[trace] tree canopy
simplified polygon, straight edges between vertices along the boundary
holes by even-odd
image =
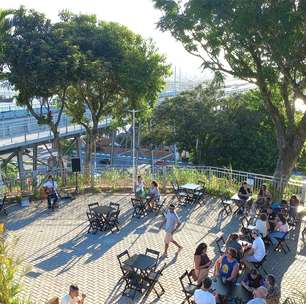
[[[187,51],[202,59],[203,68],[208,68],[223,76],[229,74],[256,84],[260,91],[263,103],[270,116],[275,128],[278,151],[278,159],[275,171],[275,177],[288,177],[291,172],[302,149],[306,136],[306,112],[302,115],[295,110],[295,99],[300,98],[306,105],[306,33],[305,20],[306,2],[301,0],[293,1],[280,1],[258,0],[251,1],[239,0],[191,0],[187,1],[163,0],[154,0],[156,7],[162,10],[164,14],[159,23],[160,29],[170,31],[175,38],[183,43]]]

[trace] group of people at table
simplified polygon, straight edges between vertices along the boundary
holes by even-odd
[[[279,303],[280,297],[280,290],[277,285],[275,277],[270,274],[264,278],[252,264],[261,262],[264,258],[266,254],[266,249],[265,242],[270,242],[274,245],[289,231],[288,218],[295,219],[297,214],[297,208],[300,202],[294,194],[288,202],[282,199],[281,203],[272,203],[272,196],[265,185],[261,186],[256,202],[250,200],[252,193],[246,182],[244,182],[238,192],[239,197],[243,206],[242,211],[254,207],[261,211],[256,219],[255,225],[251,231],[249,231],[252,238],[252,243],[241,241],[240,235],[234,233],[229,235],[225,243],[224,254],[217,259],[214,265],[214,277],[219,277],[224,284],[236,283],[238,278],[240,269],[245,269],[244,276],[240,285],[253,294],[253,298],[247,303],[252,304],[261,304],[266,303],[270,304]],[[211,292],[212,281],[208,276],[209,269],[211,268],[211,261],[207,254],[207,245],[201,242],[196,249],[194,255],[194,269],[189,273],[197,283],[200,288],[195,291],[194,298],[196,304],[213,304],[217,302],[221,302],[220,296]]]

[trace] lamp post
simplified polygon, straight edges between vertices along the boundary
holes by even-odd
[[[128,111],[132,113],[132,125],[133,133],[132,146],[133,144],[132,152],[133,170],[133,185],[132,188],[134,193],[135,191],[135,179],[136,175],[135,168],[135,113],[139,112],[142,110],[137,110],[133,109],[133,110]]]

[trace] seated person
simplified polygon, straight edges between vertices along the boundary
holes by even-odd
[[[266,185],[263,184],[260,188],[258,196],[256,203],[259,207],[263,207],[267,205],[272,199],[272,195],[271,194],[267,189]]]
[[[267,288],[268,292],[266,299],[267,304],[278,304],[280,300],[281,294],[280,290],[277,285],[275,277],[272,275],[270,274],[266,277],[265,282],[265,287]]]
[[[260,286],[260,287],[255,289],[253,292],[253,294],[254,298],[251,300],[246,303],[248,304],[266,304],[266,300],[265,300],[267,296],[268,292],[266,288],[264,286]]]
[[[239,190],[238,195],[239,198],[244,201],[247,201],[248,199],[252,194],[252,193],[249,187],[248,186],[247,182],[243,182],[243,183]]]
[[[60,304],[83,304],[86,296],[85,294],[82,294],[81,298],[79,295],[79,290],[78,286],[74,285],[71,285],[69,289],[69,293],[62,297]]]
[[[135,184],[135,191],[136,197],[143,198],[145,194],[145,189],[144,191],[145,184],[143,180],[142,176],[139,175],[137,178],[137,180]]]
[[[299,200],[298,200],[296,195],[292,195],[289,202],[289,216],[294,219],[297,217],[297,209],[299,205]]]
[[[208,256],[207,255],[207,244],[203,243],[200,243],[197,247],[194,256],[194,264],[195,274],[194,279],[197,280],[198,284],[201,284],[206,277],[208,276],[209,268],[211,264],[211,262]]]
[[[210,292],[210,289],[212,285],[212,281],[211,279],[207,277],[202,282],[202,284],[200,289],[196,289],[194,293],[194,298],[195,304],[215,304],[216,302],[215,296]]]
[[[276,214],[274,210],[273,211],[272,207],[268,207],[267,209],[267,213],[269,226],[269,231],[273,231],[276,224]]]
[[[232,248],[228,248],[226,251],[225,255],[221,256],[216,262],[215,266],[214,275],[220,277],[224,283],[227,282],[235,282],[238,275],[239,269],[239,264],[236,258],[237,254],[236,250]]]
[[[237,252],[237,256],[236,258],[238,261],[239,262],[243,255],[243,249],[240,243],[238,242],[239,238],[238,234],[234,233],[232,235],[231,233],[225,243],[226,249],[229,248],[234,248]]]
[[[154,208],[157,201],[158,203],[160,199],[160,197],[159,186],[157,182],[153,180],[151,184],[151,188],[149,190],[150,201],[149,204],[151,208]]]
[[[259,232],[264,239],[267,236],[269,228],[269,225],[267,215],[264,213],[262,213],[256,221],[256,225],[255,223],[256,228]]]
[[[276,239],[284,237],[284,235],[288,232],[289,228],[289,226],[284,215],[280,213],[277,217],[276,219],[276,223],[274,231],[270,232],[269,237],[273,245],[277,244],[278,240]]]
[[[240,214],[244,212],[244,208],[246,207],[250,208],[250,206],[245,206],[246,201],[251,197],[252,193],[250,189],[247,184],[247,182],[243,182],[243,183],[239,190],[238,195],[238,196],[240,199],[241,200],[239,214],[240,212]]]
[[[265,281],[263,277],[256,269],[252,269],[245,277],[240,284],[250,292],[253,293],[254,289],[255,289],[261,286],[264,286]]]
[[[243,258],[242,261],[243,263],[247,264],[251,262],[258,262],[262,261],[262,260],[266,254],[266,251],[264,243],[258,231],[259,230],[254,229],[251,233],[252,237],[254,240],[251,246],[247,246],[245,249],[245,253]]]
[[[50,176],[49,174],[48,179],[43,185],[43,187],[47,195],[48,207],[48,209],[50,209],[54,210],[54,208],[58,200],[57,188],[57,184],[54,180],[51,174]],[[52,202],[53,200],[53,204]]]

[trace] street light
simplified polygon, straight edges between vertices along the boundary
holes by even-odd
[[[133,138],[132,143],[133,141],[133,147],[132,151],[133,155],[132,157],[133,163],[133,193],[135,190],[135,177],[136,173],[135,168],[135,113],[142,111],[140,110],[135,110],[135,109],[127,111],[132,113],[132,124],[133,134]]]

